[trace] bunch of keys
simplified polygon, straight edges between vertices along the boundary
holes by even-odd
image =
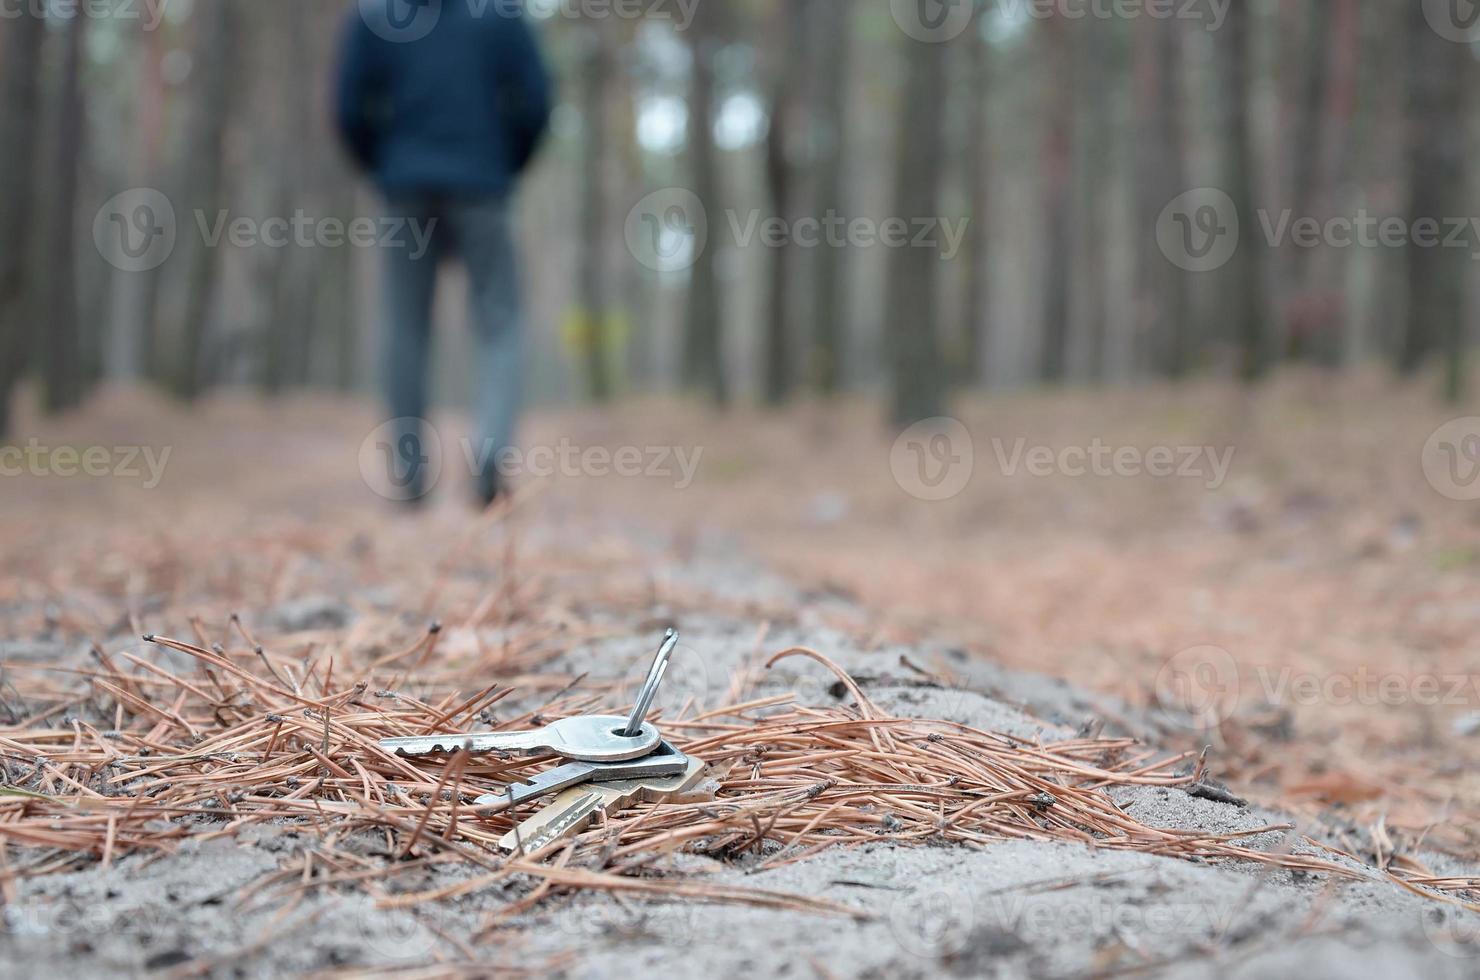
[[[600,813],[638,800],[657,801],[687,790],[698,781],[704,764],[676,750],[646,718],[678,640],[677,630],[668,629],[628,717],[595,715],[566,718],[534,730],[477,734],[444,734],[379,740],[379,745],[406,758],[453,751],[519,753],[530,756],[556,754],[568,761],[512,785],[502,794],[489,794],[476,798],[475,805],[485,812],[497,812],[551,792],[559,796],[504,837],[499,844],[506,850],[532,850],[579,832]]]

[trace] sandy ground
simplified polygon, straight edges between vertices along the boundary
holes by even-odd
[[[6,975],[174,975],[265,976],[366,969],[587,976],[996,976],[1473,977],[1480,968],[1480,917],[1409,893],[1383,879],[1343,883],[1318,875],[1022,841],[972,848],[871,844],[764,869],[779,845],[740,861],[684,855],[650,873],[690,875],[785,893],[825,896],[866,913],[860,921],[751,908],[556,893],[476,946],[468,941],[489,912],[529,894],[521,880],[438,904],[386,911],[352,888],[250,891],[264,876],[302,864],[313,835],[286,826],[254,829],[235,839],[190,841],[168,857],[123,856],[111,866],[18,881],[5,906],[0,965]],[[838,530],[836,493],[855,514],[873,499],[843,471],[762,502],[750,478],[718,457],[748,458],[744,447],[720,441],[707,470],[711,490],[680,497],[629,482],[606,491],[548,495],[522,518],[519,547],[529,554],[579,556],[610,589],[572,600],[572,615],[601,626],[606,639],[575,644],[549,669],[599,678],[629,676],[645,662],[653,622],[678,617],[685,634],[660,706],[720,703],[736,670],[795,643],[818,648],[849,670],[880,705],[903,716],[942,718],[1026,737],[1067,733],[1094,722],[1173,752],[1212,733],[1214,769],[1236,794],[1268,804],[1281,782],[1248,777],[1251,757],[1217,733],[1175,732],[1114,676],[1130,659],[1081,670],[1105,651],[1084,641],[1095,617],[1123,654],[1129,627],[1166,604],[1119,581],[1113,602],[1065,584],[1078,556],[1086,576],[1144,567],[1156,582],[1187,575],[1209,590],[1209,567],[1238,565],[1311,581],[1367,525],[1388,536],[1410,511],[1405,503],[1380,503],[1381,520],[1354,516],[1327,535],[1293,530],[1283,545],[1239,531],[1206,531],[1202,553],[1175,558],[1179,529],[1196,523],[1270,519],[1242,514],[1248,483],[1211,501],[1142,500],[1164,518],[1141,537],[1071,516],[1057,532],[1038,487],[1003,502],[1012,518],[969,537],[910,513],[896,522],[940,550],[910,558],[887,508],[867,514],[879,531],[877,551]],[[109,483],[27,479],[6,484],[3,662],[80,662],[88,641],[138,651],[141,628],[186,633],[190,615],[214,626],[241,610],[265,636],[346,629],[369,609],[401,616],[409,635],[446,606],[509,586],[492,562],[444,556],[467,510],[451,491],[419,517],[394,517],[354,474],[355,425],[295,423],[290,411],[216,405],[207,422],[128,407],[46,433],[54,441],[124,441],[141,426],[179,453],[161,492]],[[1254,838],[1264,849],[1309,851],[1300,834],[1347,849],[1370,840],[1367,816],[1343,805],[1246,805],[1153,789],[1114,791],[1119,804],[1146,823],[1215,832],[1289,823],[1297,830]],[[1044,594],[1083,596],[1069,630],[1039,608],[1036,633],[984,591],[974,619],[947,572],[988,540],[1000,550],[978,556],[986,566],[1021,558],[1023,603],[1053,607]],[[759,687],[821,705],[839,696],[832,677],[809,663],[784,662]],[[1472,572],[1415,558],[1420,586],[1463,606],[1474,592]],[[1412,547],[1389,543],[1390,556],[1327,581],[1365,575],[1372,589],[1403,573]],[[442,865],[395,879],[393,888],[423,890],[471,877],[467,867]],[[1409,840],[1406,853],[1439,874],[1474,874],[1474,865]],[[1476,529],[1415,505],[1424,535],[1469,542]],[[904,628],[884,612],[891,581],[927,623]],[[1294,737],[1345,739],[1349,728],[1299,716]],[[1095,506],[1129,515],[1137,488],[1115,486]],[[808,575],[800,544],[849,560]],[[1228,587],[1236,605],[1261,588],[1242,575]],[[369,837],[340,844],[377,857],[384,841]],[[947,688],[923,679],[918,667],[955,680]],[[587,439],[605,438],[608,426],[590,422]],[[1078,514],[1074,489],[1058,514]],[[752,536],[733,530],[745,518],[758,525]],[[1362,746],[1332,757],[1343,766]]]
[[[311,835],[285,827],[253,830],[237,839],[188,844],[167,858],[123,858],[112,867],[26,880],[7,910],[0,959],[8,975],[98,976],[166,971],[264,977],[338,969],[408,969],[434,964],[475,973],[507,969],[597,978],[650,973],[668,976],[1106,976],[1124,972],[1155,976],[1466,977],[1480,967],[1479,925],[1383,881],[1335,883],[1320,876],[1033,842],[1006,842],[979,849],[874,845],[828,853],[769,870],[685,854],[660,870],[779,892],[825,896],[868,913],[860,922],[759,909],[586,896],[555,896],[476,947],[467,942],[485,914],[528,892],[520,883],[406,911],[382,911],[357,891],[317,892],[293,901],[259,893],[243,907],[237,900],[260,877],[300,862]],[[656,570],[716,594],[725,607],[749,600],[794,608],[795,620],[766,634],[767,649],[803,642],[826,652],[857,677],[878,704],[900,715],[947,719],[1028,738],[1066,733],[1088,716],[1132,710],[1051,678],[966,662],[943,647],[861,646],[856,636],[832,626],[851,611],[835,599],[813,600],[741,557],[701,554]],[[731,674],[756,656],[757,624],[741,615],[689,615],[665,704],[720,698]],[[1283,823],[1285,815],[1162,789],[1134,789],[1114,794],[1126,811],[1160,826],[1226,831]],[[575,648],[555,668],[612,677],[633,661],[634,643],[616,639]],[[793,691],[816,704],[834,697],[832,678],[813,664],[778,665],[758,693]],[[473,872],[452,865],[396,882],[397,889],[451,884]],[[963,677],[960,689],[921,682],[900,657]],[[1270,833],[1254,839],[1261,848],[1306,848],[1290,833]],[[383,851],[383,842],[356,841],[367,856]],[[1437,869],[1455,866],[1440,856],[1425,856]]]

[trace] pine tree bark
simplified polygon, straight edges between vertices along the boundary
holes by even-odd
[[[1052,384],[1062,380],[1065,372],[1071,310],[1070,297],[1074,282],[1072,260],[1072,220],[1070,179],[1073,123],[1072,84],[1075,70],[1069,50],[1068,24],[1062,16],[1052,16],[1044,24],[1047,55],[1045,62],[1050,103],[1042,158],[1044,209],[1047,223],[1044,244],[1042,293],[1043,303],[1039,375],[1043,382]]]
[[[1250,91],[1249,78],[1252,7],[1250,0],[1230,0],[1222,36],[1216,47],[1225,118],[1228,161],[1228,193],[1238,213],[1243,240],[1224,270],[1222,306],[1228,316],[1228,335],[1238,349],[1238,376],[1246,383],[1255,383],[1265,375],[1271,362],[1265,322],[1268,310],[1263,259],[1254,242],[1259,226],[1256,211],[1258,162],[1250,122]]]
[[[775,49],[780,55],[772,69],[771,117],[766,146],[766,175],[773,215],[791,227],[797,216],[797,187],[794,157],[803,90],[802,69],[808,55],[810,22],[812,15],[810,0],[795,0],[777,10]],[[797,249],[788,234],[779,245],[768,249],[768,300],[762,357],[764,368],[763,398],[768,405],[779,406],[790,398],[794,384],[792,352],[792,302],[797,259]]]
[[[605,176],[608,152],[606,105],[614,71],[613,26],[609,21],[596,19],[586,26],[586,55],[582,83],[582,108],[586,135],[580,193],[581,209],[580,264],[579,268],[580,308],[578,322],[588,398],[597,403],[609,402],[614,392],[607,332],[610,295],[604,260],[608,243]]]
[[[987,117],[990,86],[990,65],[987,42],[973,31],[963,39],[967,49],[969,87],[965,95],[968,115],[966,157],[964,174],[970,218],[964,260],[967,264],[962,310],[963,360],[960,380],[968,385],[983,383],[986,378],[986,360],[990,337],[990,268],[988,263],[990,191],[990,150]]]
[[[848,122],[851,60],[853,0],[816,0],[813,10],[821,22],[814,36],[825,40],[818,55],[819,103],[813,117],[817,147],[817,169],[816,196],[818,216],[825,220],[845,218],[843,163],[849,135]],[[825,394],[835,394],[842,386],[848,316],[846,283],[849,249],[827,245],[820,250],[816,265],[815,329],[812,346],[811,373],[816,389]]]
[[[1136,97],[1139,121],[1137,191],[1142,243],[1138,277],[1138,324],[1148,363],[1161,374],[1174,379],[1185,375],[1193,361],[1192,321],[1186,275],[1167,260],[1156,243],[1156,224],[1163,208],[1178,194],[1190,189],[1183,124],[1183,25],[1173,17],[1140,28],[1135,39]]]
[[[1072,258],[1071,331],[1068,342],[1070,374],[1079,379],[1097,381],[1103,378],[1109,320],[1106,275],[1106,202],[1112,198],[1113,134],[1110,121],[1114,110],[1115,78],[1109,68],[1116,36],[1087,18],[1073,24],[1074,80],[1074,117],[1071,155]]]
[[[47,203],[43,236],[44,273],[42,277],[45,315],[41,359],[44,409],[51,414],[76,406],[83,394],[85,370],[82,357],[76,250],[77,197],[82,154],[85,114],[81,78],[87,18],[79,15],[69,19],[59,40],[63,47],[60,83],[56,100],[56,123],[47,170]]]
[[[13,390],[28,365],[33,332],[29,299],[27,269],[33,241],[37,135],[40,123],[40,90],[41,50],[45,34],[44,22],[31,5],[23,5],[0,37],[0,121],[0,145],[8,148],[0,157],[0,240],[6,244],[0,251],[0,438],[8,434]]]
[[[708,214],[711,232],[717,228],[721,209],[718,163],[713,137],[714,59],[720,46],[718,26],[714,21],[719,12],[711,5],[700,5],[696,10],[688,33],[693,57],[690,77],[688,143],[693,191]],[[729,403],[729,391],[723,358],[723,324],[716,263],[717,243],[712,232],[707,246],[692,267],[687,303],[683,359],[685,388],[704,394],[721,408]]]
[[[208,214],[222,200],[225,138],[233,79],[232,68],[234,0],[214,0],[196,7],[195,86],[185,138],[188,173],[185,181],[187,210],[204,209]],[[179,338],[179,349],[173,365],[171,388],[177,396],[190,401],[202,392],[204,376],[202,360],[211,302],[218,279],[222,249],[199,242],[186,252],[185,295],[179,328],[173,335]]]
[[[938,339],[937,273],[941,259],[936,249],[903,246],[892,251],[886,293],[886,335],[892,379],[891,422],[901,427],[942,414],[944,390]],[[944,155],[943,119],[946,88],[946,46],[906,39],[906,78],[899,114],[892,218],[908,221],[939,215],[938,190],[941,180],[940,163]]]
[[[1445,222],[1471,212],[1466,203],[1467,98],[1471,59],[1467,46],[1444,39],[1430,28],[1418,4],[1409,13],[1410,88],[1408,106],[1409,226],[1417,237],[1420,222],[1433,223],[1442,242]],[[1406,249],[1409,301],[1398,368],[1406,375],[1417,371],[1438,347],[1445,356],[1443,393],[1451,402],[1463,394],[1463,366],[1466,331],[1465,294],[1467,272],[1472,268],[1467,249],[1447,247],[1421,247],[1411,240]]]

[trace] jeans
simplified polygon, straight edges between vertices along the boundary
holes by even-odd
[[[420,447],[426,414],[432,328],[432,309],[438,266],[454,254],[467,266],[471,318],[476,344],[474,363],[477,380],[475,423],[479,440],[473,458],[480,497],[486,502],[499,490],[496,463],[500,450],[511,446],[522,398],[522,326],[517,261],[506,197],[462,197],[440,194],[397,195],[387,202],[390,217],[407,220],[397,237],[404,246],[384,249],[384,338],[381,369],[384,396],[396,428],[395,443],[417,447],[415,451],[400,454],[409,471],[402,474],[409,500],[421,497],[437,479]]]

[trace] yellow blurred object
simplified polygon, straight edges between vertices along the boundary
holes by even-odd
[[[584,355],[589,349],[594,338],[599,337],[605,350],[609,352],[623,350],[631,337],[631,321],[624,311],[606,312],[598,325],[589,311],[582,307],[570,307],[562,319],[561,334],[563,347],[567,353],[573,356]]]

